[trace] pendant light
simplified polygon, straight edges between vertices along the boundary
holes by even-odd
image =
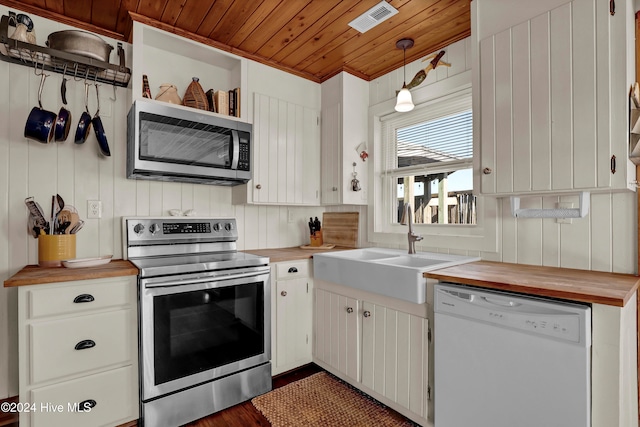
[[[406,112],[411,111],[414,107],[411,94],[409,90],[406,86],[406,49],[411,48],[414,44],[413,39],[407,38],[396,41],[396,48],[403,49],[403,70],[404,76],[402,89],[398,92],[397,97],[397,102],[395,106],[395,110],[399,112]]]

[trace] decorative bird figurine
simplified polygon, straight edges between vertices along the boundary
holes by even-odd
[[[433,54],[422,60],[425,61],[431,60],[427,67],[419,71],[414,77],[411,82],[406,85],[407,89],[411,89],[421,84],[426,78],[429,71],[436,68],[437,66],[442,65],[449,67],[451,66],[451,64],[440,60],[444,55],[446,51],[443,50],[436,54]]]

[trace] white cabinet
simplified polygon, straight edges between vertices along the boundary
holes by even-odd
[[[331,367],[333,372],[337,372],[357,382],[360,382],[360,348],[359,344],[360,328],[359,313],[360,309],[358,300],[320,289],[315,289],[314,324],[314,361],[320,361],[326,366]]]
[[[88,280],[18,287],[19,369],[20,402],[33,404],[34,411],[20,413],[20,426],[47,427],[77,425],[90,426],[115,426],[138,418],[137,305],[136,276]]]
[[[253,179],[246,185],[238,186],[233,189],[233,203],[242,203],[290,205],[320,205],[319,191],[320,171],[319,159],[320,151],[320,114],[317,110],[273,97],[255,93],[254,100],[252,159]]]
[[[427,399],[429,389],[428,380],[428,350],[429,324],[428,319],[389,308],[382,305],[363,301],[362,306],[362,385],[389,399],[421,417],[426,419],[428,414]]]
[[[323,287],[334,288],[348,294],[358,294],[346,288],[323,282],[315,290],[314,362],[390,407],[422,425],[427,425],[429,416],[429,321],[426,314],[426,303],[419,306],[417,312],[410,313],[384,304],[385,299],[394,305],[388,298],[373,297],[376,301],[341,294]],[[406,307],[409,303],[403,302],[399,304]]]
[[[321,163],[322,171],[321,194],[322,204],[327,205],[349,204],[354,205],[366,205],[368,192],[367,179],[368,160],[364,162],[360,157],[360,152],[368,146],[368,133],[367,122],[369,91],[368,82],[343,72],[322,83],[321,87],[322,121],[321,133],[322,147]],[[361,191],[353,191],[352,184],[354,169],[361,188]]]
[[[311,348],[312,320],[312,289],[313,285],[309,260],[276,263],[272,264],[272,275],[274,282],[272,296],[272,374],[276,375],[312,362]]]
[[[518,12],[520,21],[509,23],[507,28],[493,24],[494,32],[489,29],[496,19],[491,13],[501,6],[495,0],[478,0],[472,5],[477,41],[475,45],[474,87],[474,122],[479,123],[474,133],[479,140],[479,170],[481,193],[502,195],[532,192],[538,193],[583,190],[616,190],[633,189],[635,169],[628,159],[628,92],[633,79],[633,12],[630,1],[616,1],[616,13],[612,16],[609,11],[610,2],[593,0],[555,1],[547,2],[549,10],[542,12],[537,4],[523,4],[523,11]],[[534,9],[529,17],[525,15],[527,9]]]
[[[177,86],[178,94],[182,98],[193,77],[198,77],[200,84],[205,92],[210,89],[227,91],[240,87],[240,118],[224,115],[224,117],[234,120],[247,121],[247,59],[229,53],[195,41],[153,27],[134,20],[133,25],[133,42],[132,79],[132,101],[142,98],[143,88],[143,75],[147,76],[153,98],[158,95],[160,85],[167,83]],[[206,113],[200,109],[205,114],[218,115],[212,112]],[[178,106],[175,108],[190,108]]]

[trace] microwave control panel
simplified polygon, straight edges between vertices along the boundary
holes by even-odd
[[[238,170],[250,171],[250,143],[248,138],[241,136],[240,137],[238,167],[237,165]]]

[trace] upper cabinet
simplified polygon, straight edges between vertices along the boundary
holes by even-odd
[[[628,158],[628,100],[629,88],[633,81],[634,53],[634,34],[633,9],[630,1],[615,1],[615,14],[610,14],[610,1],[592,0],[525,2],[505,20],[496,15],[504,14],[497,0],[475,0],[472,4],[472,32],[474,36],[474,136],[476,140],[481,193],[495,195],[592,190],[621,190],[634,188],[635,168]]]
[[[253,92],[253,109],[252,180],[245,184],[233,188],[233,203],[293,205],[305,205],[316,206],[320,204],[319,191],[320,169],[319,157],[320,153],[320,115],[318,110],[273,97]]]
[[[197,77],[202,88],[205,92],[209,90],[229,92],[240,87],[239,105],[240,109],[239,118],[222,114],[226,117],[248,122],[247,83],[247,59],[229,53],[201,43],[134,21],[133,28],[132,93],[132,102],[143,97],[143,75],[147,76],[151,95],[154,99],[162,92],[160,85],[176,85],[178,94],[182,99],[193,77]]]
[[[368,133],[367,122],[369,91],[368,82],[343,72],[322,83],[321,88],[322,95],[321,157],[321,196],[322,204],[329,205],[347,204],[352,205],[366,205],[368,193],[367,177],[368,161],[361,158],[360,154],[364,151],[368,153],[367,144]]]

